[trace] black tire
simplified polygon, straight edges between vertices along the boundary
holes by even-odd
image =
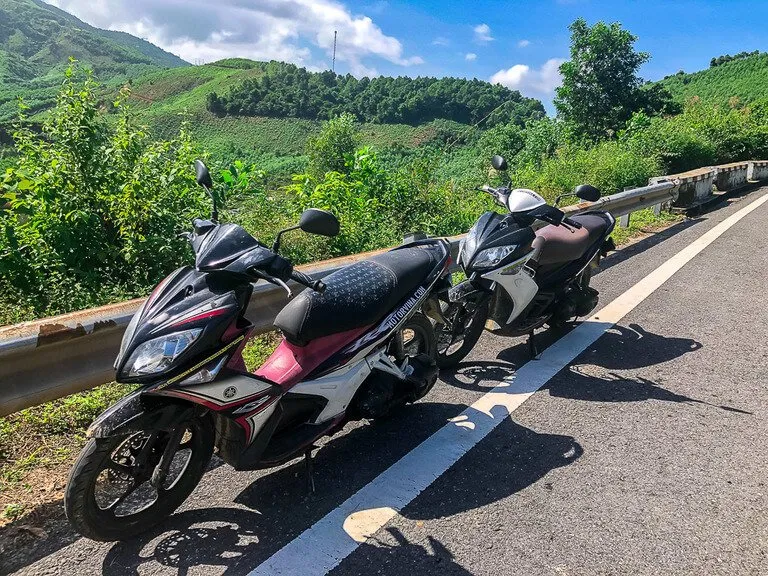
[[[146,472],[137,479],[130,464],[115,462],[114,457],[119,452],[118,458],[126,459],[126,450],[133,454],[134,446],[143,439],[144,445],[153,437],[148,432],[116,437],[91,439],[82,450],[70,474],[65,491],[64,504],[66,516],[75,529],[85,537],[99,541],[112,541],[129,539],[154,527],[175,511],[186,499],[198,484],[212,455],[214,443],[214,429],[210,418],[198,418],[184,425],[186,429],[179,450],[175,453],[174,458],[188,449],[191,453],[177,476],[169,476],[164,483],[162,491],[154,489],[157,496],[153,502],[132,514],[120,515],[115,514],[129,496],[149,485]],[[129,483],[133,486],[106,508],[99,506],[96,493],[97,484],[103,472],[107,484],[117,485]],[[151,460],[157,451],[161,453],[167,443],[168,434],[160,434],[153,447],[149,450]],[[159,461],[158,454],[149,467],[149,475]]]
[[[443,303],[443,315],[450,320],[457,319],[460,314],[464,316],[461,345],[457,348],[451,348],[457,344],[457,339],[460,335],[454,335],[452,331],[447,330],[447,325],[438,323],[435,327],[436,337],[438,344],[436,358],[438,367],[442,369],[455,367],[467,356],[477,343],[482,334],[489,315],[490,300],[486,299],[478,305],[473,313],[466,310],[466,304],[462,301]]]
[[[403,331],[410,330],[418,331],[422,340],[418,349],[409,349],[407,342],[405,345],[406,354],[411,357],[413,362],[417,362],[422,364],[426,368],[428,367],[434,371],[434,379],[428,380],[427,385],[419,389],[409,400],[409,402],[414,402],[426,396],[434,386],[437,380],[437,373],[436,358],[437,344],[433,324],[427,317],[420,313],[417,313],[409,319],[404,326]]]
[[[426,354],[431,358],[435,358],[437,346],[434,329],[432,323],[427,317],[420,313],[416,313],[406,321],[401,330],[405,334],[410,330],[414,332],[414,336],[413,343],[409,350],[409,342],[405,340],[404,345],[406,355],[411,356],[415,356],[418,354]]]

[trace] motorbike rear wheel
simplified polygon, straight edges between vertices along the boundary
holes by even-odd
[[[167,476],[158,487],[153,487],[150,479],[159,462],[171,435],[167,432],[145,431],[123,436],[91,439],[82,450],[69,476],[64,501],[66,516],[75,529],[85,537],[99,541],[112,541],[128,539],[148,530],[160,523],[183,503],[199,482],[212,455],[214,443],[214,428],[209,418],[197,418],[182,425],[181,440],[171,460]]]

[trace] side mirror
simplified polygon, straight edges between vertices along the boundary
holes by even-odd
[[[335,236],[339,233],[340,227],[338,219],[331,213],[327,211],[313,208],[304,211],[301,216],[299,223],[299,228],[305,232],[325,236],[331,237]]]
[[[209,189],[213,187],[213,183],[209,171],[207,167],[202,160],[198,159],[194,161],[194,165],[196,174],[196,180],[199,185],[205,188]]]
[[[491,160],[492,167],[498,171],[506,171],[508,167],[506,160],[502,156],[498,155],[494,155]]]
[[[601,195],[599,190],[592,186],[587,184],[583,184],[576,187],[574,191],[575,195],[579,198],[586,201],[594,202],[600,199]]]

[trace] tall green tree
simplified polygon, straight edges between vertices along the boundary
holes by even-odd
[[[564,81],[559,88],[554,102],[560,117],[572,125],[576,133],[594,139],[610,136],[623,127],[635,111],[643,111],[651,115],[673,110],[669,93],[659,85],[644,87],[642,79],[637,74],[639,67],[650,59],[649,53],[635,51],[634,44],[637,38],[618,23],[606,24],[601,21],[590,27],[582,17],[570,24],[571,38],[570,59],[559,67]]]
[[[345,113],[324,123],[320,133],[307,141],[307,154],[309,158],[309,173],[317,179],[321,179],[325,173],[330,172],[346,173],[349,169],[349,160],[358,145],[358,127],[356,119],[353,115]]]

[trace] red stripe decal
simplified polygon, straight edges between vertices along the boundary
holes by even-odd
[[[227,308],[221,308],[219,309],[211,310],[182,320],[173,324],[172,323],[172,327],[176,327],[181,325],[199,320],[205,319],[217,316],[224,314],[227,310]]]

